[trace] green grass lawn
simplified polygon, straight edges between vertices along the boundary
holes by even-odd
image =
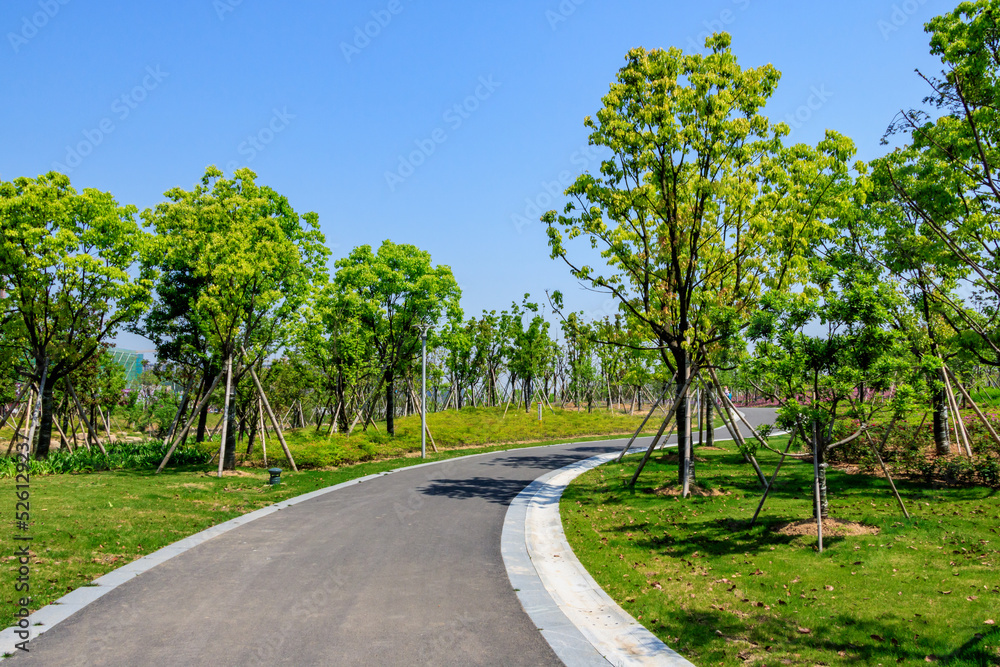
[[[698,483],[721,494],[683,500],[653,493],[653,488],[676,483],[676,465],[652,460],[632,493],[623,485],[635,468],[636,457],[598,468],[578,478],[566,491],[561,506],[566,535],[583,564],[614,599],[654,633],[697,665],[857,665],[899,664],[1000,665],[1000,492],[986,488],[935,488],[903,482],[898,485],[913,519],[905,521],[884,479],[829,471],[831,517],[878,527],[878,535],[824,536],[825,553],[817,554],[815,532],[800,536],[777,533],[781,524],[810,518],[812,465],[787,461],[756,526],[748,527],[761,493],[755,477],[734,451],[699,451]],[[764,451],[758,454],[766,473],[772,472],[778,457]]]

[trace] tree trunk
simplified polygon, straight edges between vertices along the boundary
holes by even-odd
[[[690,435],[690,413],[688,376],[690,372],[690,366],[686,351],[681,350],[675,357],[677,364],[677,377],[676,382],[677,392],[684,392],[677,411],[676,418],[678,462],[678,484],[683,487],[686,481],[690,484],[692,471],[688,457]],[[684,479],[687,472],[687,480]]]
[[[934,392],[933,397],[933,433],[936,450],[936,454],[941,456],[950,454],[949,413],[946,390],[942,387]]]
[[[54,383],[51,378],[44,378],[44,386],[41,387],[41,412],[38,435],[38,442],[35,454],[36,459],[46,459],[50,450],[52,429],[53,409],[53,393]]]
[[[204,442],[206,431],[208,414],[209,412],[209,405],[206,403],[202,408],[199,417],[197,429],[196,440],[198,442]]]
[[[228,423],[226,429],[226,440],[223,466],[224,470],[235,470],[236,466],[236,444],[237,434],[235,410],[231,409],[228,412]]]
[[[246,456],[249,457],[252,453],[254,443],[260,421],[256,410],[252,408],[258,408],[258,401],[253,401],[249,404],[253,407],[248,407],[247,412],[248,414],[247,419],[249,422],[248,438],[248,443],[246,451]],[[252,411],[253,415],[249,416]]]
[[[395,408],[394,397],[394,378],[391,371],[387,371],[385,375],[386,391],[386,430],[388,435],[394,436],[394,412]]]
[[[227,359],[227,375],[226,390],[224,396],[222,437],[220,457],[219,477],[223,470],[235,470],[235,451],[236,445],[235,412],[231,405],[235,399],[235,388],[232,382],[232,353]]]
[[[822,519],[828,518],[828,511],[829,507],[827,489],[826,470],[828,465],[825,461],[825,447],[820,446],[818,450],[819,463],[818,468],[819,494],[820,504],[820,515]],[[815,502],[812,509],[815,516]]]
[[[714,445],[714,426],[713,403],[710,398],[705,400],[705,445],[710,447]]]

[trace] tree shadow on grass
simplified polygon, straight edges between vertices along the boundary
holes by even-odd
[[[760,609],[761,602],[735,600],[722,611],[672,608],[661,615],[668,622],[661,625],[685,628],[683,644],[701,647],[700,655],[704,656],[706,651],[736,650],[740,659],[749,663],[764,658],[786,661],[780,654],[785,653],[795,656],[800,652],[816,651],[824,655],[845,657],[857,664],[924,664],[930,655],[930,661],[943,664],[994,665],[1000,657],[992,647],[1000,636],[1000,627],[975,633],[960,646],[946,653],[940,652],[942,647],[920,636],[919,627],[908,623],[908,619],[889,613],[874,621],[859,621],[848,613],[840,613],[821,622],[812,621],[809,628],[802,628],[794,618],[772,614]],[[654,633],[661,624],[651,623]],[[670,643],[662,630],[660,636]]]

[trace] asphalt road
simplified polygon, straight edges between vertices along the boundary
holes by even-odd
[[[621,441],[584,443],[493,453],[390,474],[289,507],[218,536],[130,580],[30,642],[30,654],[20,653],[11,659],[14,665],[462,665],[561,665],[521,607],[507,577],[500,551],[501,532],[508,504],[528,483],[546,472],[624,445]],[[766,412],[747,411],[755,422],[768,417]]]

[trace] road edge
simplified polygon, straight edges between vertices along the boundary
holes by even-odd
[[[663,665],[671,667],[694,667],[691,663],[671,649],[615,603],[590,575],[577,558],[566,540],[559,511],[559,501],[566,487],[576,477],[618,456],[613,452],[591,457],[540,476],[524,489],[512,502],[505,518],[501,541],[502,554],[510,581],[524,609],[559,658],[570,667],[598,665]],[[639,447],[629,453],[645,450]]]

